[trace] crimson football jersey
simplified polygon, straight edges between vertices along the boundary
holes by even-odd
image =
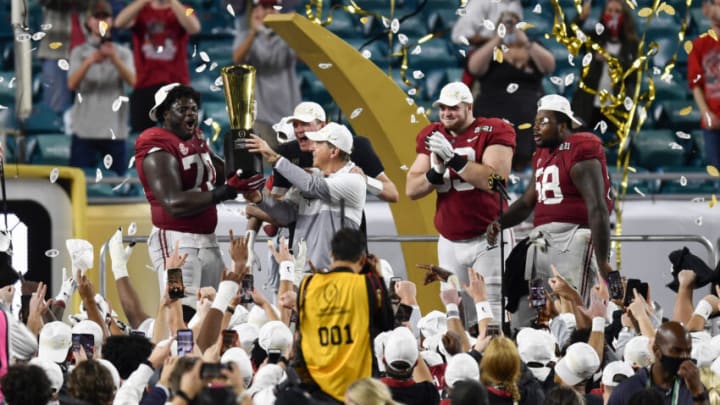
[[[499,214],[499,202],[497,193],[477,189],[465,181],[449,167],[444,174],[444,183],[436,188],[437,192],[436,211],[434,221],[437,230],[446,239],[455,241],[474,238],[484,234],[488,226]],[[481,163],[483,154],[486,148],[491,145],[504,145],[516,149],[515,133],[511,125],[500,119],[477,117],[469,128],[459,135],[453,136],[440,122],[431,124],[423,129],[416,137],[416,153],[430,155],[426,145],[426,138],[435,131],[442,133],[452,144],[456,153],[466,157],[469,161]]]
[[[585,160],[596,159],[601,163],[605,197],[609,215],[612,210],[612,200],[609,194],[610,186],[604,149],[599,138],[591,133],[576,133],[567,137],[561,144],[554,148],[538,148],[533,156],[532,164],[535,175],[535,188],[537,200],[534,212],[534,225],[536,226],[552,222],[572,223],[582,225],[588,225],[588,211],[582,196],[572,181],[570,171],[574,164]]]
[[[183,232],[203,234],[214,233],[217,222],[217,213],[214,205],[196,214],[179,217],[174,217],[164,209],[161,203],[157,200],[148,184],[143,168],[144,159],[148,154],[161,150],[170,154],[176,159],[182,183],[182,189],[188,191],[209,191],[213,189],[216,178],[215,168],[212,162],[209,149],[201,133],[187,140],[183,140],[171,132],[159,127],[152,127],[142,132],[136,141],[135,158],[136,169],[148,200],[151,206],[152,223],[158,228]]]

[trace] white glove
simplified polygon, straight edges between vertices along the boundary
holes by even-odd
[[[112,264],[112,271],[116,281],[124,277],[128,277],[127,262],[133,249],[133,243],[124,248],[122,241],[122,228],[118,228],[111,238],[108,244],[109,252]]]
[[[64,266],[62,269],[62,274],[63,280],[60,291],[54,299],[57,302],[61,301],[65,303],[68,303],[71,297],[72,297],[78,286],[76,282],[72,276],[67,274],[67,270]]]
[[[93,267],[94,255],[94,249],[92,244],[86,240],[78,239],[66,239],[66,245],[71,259],[72,277],[74,277],[77,271],[81,270],[81,275],[85,274],[87,270]]]
[[[455,154],[453,146],[451,144],[444,135],[436,131],[435,130],[426,140],[427,146],[430,151],[434,153],[446,164]]]
[[[446,166],[444,164],[437,155],[436,153],[432,152],[430,156],[431,160],[431,166],[434,171],[440,174],[444,174],[446,170]]]

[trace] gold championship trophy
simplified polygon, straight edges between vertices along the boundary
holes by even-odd
[[[255,106],[254,93],[256,69],[248,65],[234,65],[221,68],[221,75],[223,79],[225,96],[227,104],[231,127],[230,132],[225,134],[223,142],[224,146],[225,168],[226,177],[229,178],[241,169],[240,178],[247,178],[262,172],[262,159],[260,155],[248,152],[245,146],[245,139],[249,138],[255,117]]]

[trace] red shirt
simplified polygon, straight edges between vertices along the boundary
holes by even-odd
[[[488,226],[499,214],[499,206],[498,195],[494,192],[483,191],[462,180],[451,168],[447,170],[445,180],[445,184],[437,187],[436,212],[434,222],[437,230],[444,237],[450,240],[463,240],[477,237],[484,234]],[[442,133],[454,146],[456,153],[465,156],[469,161],[481,163],[484,151],[489,145],[504,145],[510,147],[514,150],[516,145],[515,133],[511,125],[501,119],[478,117],[463,133],[453,136],[445,129],[441,123],[433,123],[423,129],[416,137],[416,153],[430,155],[430,153],[425,144],[426,138],[435,131]]]
[[[176,218],[168,213],[154,195],[147,181],[143,168],[144,158],[150,153],[160,150],[171,154],[177,160],[183,190],[204,191],[211,191],[216,180],[216,173],[210,155],[209,149],[201,133],[196,136],[184,141],[171,132],[159,127],[152,127],[142,132],[136,141],[135,164],[138,176],[143,186],[147,198],[151,206],[151,216],[153,225],[162,229],[191,233],[206,234],[214,233],[217,222],[217,213],[214,205],[196,214]]]
[[[698,86],[702,87],[707,106],[716,114],[720,114],[720,42],[716,41],[708,35],[696,38],[693,42],[693,47],[691,52],[688,57],[688,85],[692,89]],[[707,125],[707,120],[701,117],[701,125],[704,129]]]
[[[149,2],[138,14],[132,29],[133,54],[136,71],[136,81],[135,88],[143,88],[155,85],[177,82],[187,85],[189,84],[189,72],[187,51],[189,35],[179,22],[171,8],[161,9],[154,9]]]
[[[538,148],[534,154],[532,161],[535,177],[535,187],[537,202],[534,211],[534,225],[536,226],[552,222],[572,223],[582,225],[588,225],[588,211],[582,196],[572,181],[570,171],[575,164],[582,161],[593,159],[597,159],[601,164],[605,196],[609,214],[612,209],[612,201],[609,196],[610,184],[605,155],[600,139],[592,133],[576,133],[567,137],[561,144],[554,148]]]

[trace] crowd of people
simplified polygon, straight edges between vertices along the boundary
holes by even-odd
[[[135,0],[115,17],[115,26],[132,29],[133,51],[104,39],[113,19],[104,0],[92,4],[83,21],[92,36],[71,51],[68,87],[99,103],[114,99],[124,84],[134,85],[128,112],[107,121],[118,125],[129,116],[133,130],[139,130],[133,160],[151,208],[152,229],[147,247],[160,288],[160,306],[144,309],[126,267],[134,246],[124,246],[120,228],[107,244],[123,320],[85,275],[92,270],[93,248],[80,240],[68,244],[72,264],[54,298],[46,285],[22,280],[9,265],[0,267],[0,391],[6,404],[358,404],[720,404],[720,340],[708,332],[710,319],[720,314],[720,281],[710,267],[685,249],[670,253],[674,279],[670,286],[677,293],[673,308],[662,309],[642,280],[624,278],[609,264],[612,195],[602,143],[579,116],[567,98],[554,94],[533,98],[532,146],[523,150],[533,178],[523,195],[510,204],[504,184],[522,147],[513,125],[477,106],[486,94],[475,95],[462,81],[446,84],[433,104],[440,118],[416,134],[416,158],[407,173],[404,196],[415,200],[435,194],[438,265],[411,263],[425,270],[424,284],[435,284],[445,311],[419,307],[416,283],[396,278],[385,261],[368,250],[364,210],[368,193],[392,204],[401,197],[367,138],[356,136],[343,124],[330,121],[320,104],[276,99],[277,87],[295,86],[286,62],[295,56],[261,21],[278,3],[260,0],[251,7],[251,19],[237,40],[233,60],[261,65],[260,130],[239,142],[272,166],[272,175],[233,173],[211,149],[200,128],[201,95],[189,84],[186,53],[188,36],[200,30],[198,19],[179,0]],[[547,52],[517,29],[503,33],[465,33],[478,48],[467,65],[477,77],[513,71],[536,78],[552,69]],[[243,195],[250,224],[241,237],[230,231],[230,267],[226,269],[215,233],[218,219],[216,205]],[[272,292],[253,287],[253,236],[262,226],[272,240]],[[693,71],[703,78],[692,83],[698,104],[706,98],[706,136],[713,135],[712,94],[715,76],[705,71],[709,59],[699,56]],[[511,27],[521,18],[510,1],[498,2],[497,21]],[[83,139],[95,130],[73,119],[79,149],[113,147]],[[477,60],[502,43],[508,48],[508,62]],[[513,228],[533,214],[533,229],[526,238],[516,243]],[[714,28],[720,33],[720,0],[704,4]],[[30,297],[20,315],[10,310],[15,292]],[[694,304],[693,291],[711,284],[715,290]],[[76,100],[72,113],[81,117],[94,107]],[[78,314],[65,313],[76,294],[82,305]],[[615,0],[607,4],[608,19],[619,19]],[[615,25],[609,40],[618,42],[621,30]],[[715,44],[697,46],[712,56]],[[97,86],[100,77],[113,78],[106,86]]]

